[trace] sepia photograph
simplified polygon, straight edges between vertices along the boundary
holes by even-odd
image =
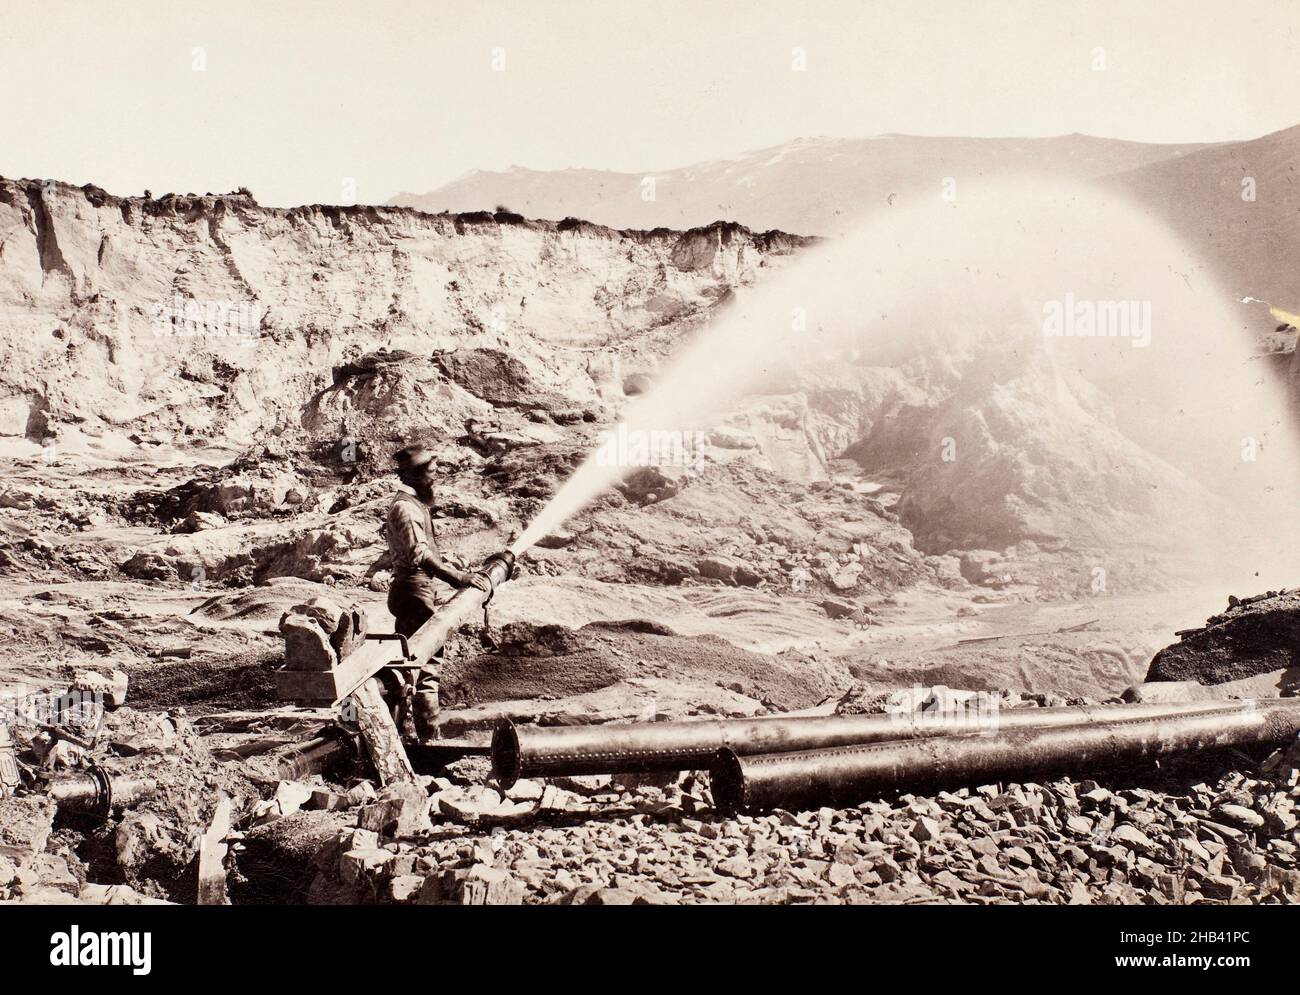
[[[0,32],[0,680],[0,931],[31,925],[33,962],[163,978],[162,957],[215,956],[167,906],[332,907],[320,931],[384,930],[365,906],[856,906],[883,930],[938,913],[953,932],[1007,929],[991,912],[904,912],[908,906],[1008,906],[1028,930],[1096,930],[1095,967],[1254,968],[1264,963],[1258,907],[1300,903],[1300,5],[1292,0],[978,0],[374,0],[4,0]],[[258,944],[267,913],[228,911],[207,927]]]

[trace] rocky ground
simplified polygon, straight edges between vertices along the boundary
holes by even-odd
[[[174,692],[200,699],[199,715],[171,704],[143,670],[139,688],[154,707],[110,709],[93,747],[44,734],[19,736],[18,751],[30,778],[68,777],[92,758],[115,777],[145,776],[156,792],[111,819],[57,805],[40,791],[0,800],[0,886],[13,901],[195,901],[204,827],[227,798],[238,816],[222,840],[230,849],[223,886],[235,902],[670,904],[699,902],[1250,903],[1299,901],[1300,743],[1268,754],[1221,751],[1034,782],[986,784],[930,794],[890,796],[846,807],[722,816],[715,810],[704,773],[527,779],[501,791],[485,759],[468,758],[420,778],[421,787],[378,787],[365,767],[300,779],[280,765],[288,749],[327,728],[332,713],[257,703],[248,686],[224,684],[204,702],[203,682],[179,662]],[[528,632],[532,653],[510,672],[550,690],[529,702],[494,693],[495,662],[518,651],[524,627],[508,622],[490,654],[467,651],[468,629],[448,669],[449,686],[491,701],[449,709],[449,723],[471,740],[505,715],[520,721],[602,721],[785,711],[771,696],[810,701],[825,691],[806,668],[777,678],[768,665],[763,704],[755,703],[764,657],[735,650],[721,654],[742,679],[704,691],[700,664],[678,679],[628,679],[618,672],[624,648],[680,638],[625,624]],[[1287,669],[1202,689],[1219,698],[1296,693],[1295,670]],[[886,696],[877,685],[858,683],[813,712],[879,710]],[[1086,703],[1087,697],[1002,692],[1006,709]],[[65,682],[71,687],[126,686],[125,676],[78,673]],[[1143,685],[1129,697],[1179,691],[1179,681]],[[252,707],[208,711],[225,694]],[[1259,602],[1285,609],[1293,595],[1283,592]],[[672,643],[646,656],[672,660]],[[1242,628],[1238,650],[1248,650],[1249,632]],[[591,674],[601,662],[615,672]]]
[[[718,819],[708,804],[707,789],[690,777],[664,788],[621,784],[598,778],[572,779],[559,791],[536,782],[516,784],[500,806],[492,789],[459,788],[442,781],[434,798],[444,818],[428,841],[394,840],[366,829],[342,828],[315,854],[307,897],[325,901],[432,902],[519,902],[559,904],[814,903],[926,902],[1092,904],[1294,903],[1300,899],[1295,810],[1300,801],[1296,750],[1252,776],[1203,763],[1213,781],[1195,781],[1197,767],[1116,779],[991,784],[928,797],[907,795],[848,808]],[[249,851],[265,847],[276,832],[254,829],[242,843]]]
[[[233,798],[241,815],[225,839],[232,852],[226,886],[234,902],[603,904],[924,902],[1117,904],[1288,903],[1300,900],[1296,806],[1300,805],[1300,755],[1295,744],[1264,757],[1222,753],[1034,783],[996,783],[925,795],[905,794],[841,808],[722,817],[714,810],[704,775],[581,777],[519,782],[503,793],[493,785],[487,763],[469,759],[422,779],[423,789],[379,788],[369,778],[279,780],[250,744],[309,734],[324,717],[248,712],[192,721],[181,714],[122,710],[108,714],[101,760],[116,774],[150,771],[159,793],[109,822],[62,808],[40,793],[0,800],[0,887],[11,899],[30,902],[195,900],[202,828],[221,797]],[[77,764],[66,745],[57,767]],[[1042,697],[1007,707],[1061,703]]]

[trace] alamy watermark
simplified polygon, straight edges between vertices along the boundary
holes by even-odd
[[[1067,292],[1063,300],[1048,300],[1043,305],[1043,333],[1045,337],[1086,338],[1116,337],[1129,338],[1134,348],[1145,348],[1151,344],[1151,302],[1135,300],[1104,300],[1076,299],[1072,292]]]
[[[33,727],[64,727],[74,731],[97,732],[104,719],[105,708],[103,692],[77,689],[61,693],[45,692],[30,692],[20,685],[0,694],[0,724]]]
[[[65,931],[56,931],[51,935],[49,961],[52,966],[79,967],[93,966],[130,968],[134,976],[148,976],[151,971],[152,932],[124,931],[115,932],[84,930],[74,923]]]
[[[599,465],[627,467],[662,466],[679,466],[698,474],[704,468],[706,439],[704,431],[687,432],[676,430],[650,430],[630,429],[621,423],[614,430],[603,433],[601,443],[596,453],[596,460]]]
[[[898,724],[914,728],[945,728],[973,732],[995,732],[1000,725],[1001,696],[985,691],[968,691],[952,689],[940,685],[932,687],[917,686],[893,692],[884,706],[885,713]]]
[[[151,306],[149,318],[150,330],[156,338],[191,337],[236,339],[240,345],[254,345],[260,325],[262,308],[256,301],[214,300],[199,300],[175,294],[171,299],[157,302]]]

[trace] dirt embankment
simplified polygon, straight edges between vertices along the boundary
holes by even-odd
[[[1202,684],[1220,684],[1291,668],[1300,668],[1300,590],[1265,593],[1240,599],[1232,597],[1226,610],[1209,618],[1204,627],[1179,632],[1180,641],[1161,650],[1152,660],[1147,679],[1153,681],[1196,681]]]

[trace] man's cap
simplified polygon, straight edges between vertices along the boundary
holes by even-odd
[[[396,462],[399,470],[417,469],[431,463],[435,457],[433,451],[421,445],[413,445],[402,449],[393,454],[393,458]]]

